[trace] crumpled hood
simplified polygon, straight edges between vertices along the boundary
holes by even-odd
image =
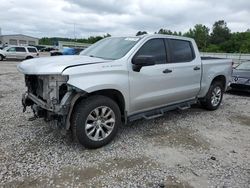
[[[96,58],[87,56],[79,55],[71,55],[67,56],[60,56],[46,57],[36,58],[28,60],[26,60],[20,63],[17,67],[18,71],[24,74],[37,74],[41,75],[54,74],[61,74],[65,69],[69,67],[83,65],[97,63],[102,63],[110,61],[111,60],[105,60],[100,58]]]
[[[241,70],[233,69],[233,73],[232,76],[234,77],[249,78],[250,78],[250,71],[246,70]]]

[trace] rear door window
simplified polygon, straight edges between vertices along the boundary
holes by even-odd
[[[34,48],[28,48],[28,51],[31,53],[37,53],[37,50]]]
[[[141,55],[146,55],[153,56],[155,58],[156,64],[163,64],[167,62],[165,46],[164,41],[164,39],[152,39],[143,44],[143,45],[138,51],[135,56],[135,57]]]
[[[15,47],[17,53],[18,52],[26,52],[25,48],[23,47]]]
[[[170,58],[172,63],[186,62],[190,62],[191,61],[195,58],[194,55],[193,48],[191,42],[189,41],[174,39],[169,39],[170,50],[171,58]]]

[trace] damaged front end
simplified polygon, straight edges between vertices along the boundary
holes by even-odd
[[[27,106],[30,106],[34,113],[34,118],[43,118],[47,121],[55,120],[59,126],[65,126],[67,123],[67,119],[71,106],[71,102],[75,94],[74,90],[67,84],[68,76],[56,75],[25,75],[25,81],[27,89],[27,92],[23,94],[22,100],[23,108],[24,113]]]

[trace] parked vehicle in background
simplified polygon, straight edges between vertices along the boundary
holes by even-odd
[[[55,50],[56,50],[56,48],[50,47],[46,47],[39,50],[42,52],[49,52]]]
[[[233,69],[232,78],[232,84],[231,82],[230,86],[232,89],[233,90],[245,91],[250,92],[250,61],[246,62],[244,62],[239,65]]]
[[[0,60],[7,59],[16,59],[21,60],[34,58],[39,56],[39,52],[38,51],[35,47],[31,46],[10,46],[6,47],[2,50],[0,50]]]
[[[98,148],[108,143],[114,138],[121,123],[125,123],[142,118],[149,119],[161,116],[167,111],[177,109],[188,109],[192,104],[200,102],[205,109],[215,110],[220,106],[224,92],[231,80],[232,66],[232,60],[226,59],[208,59],[202,60],[195,42],[193,39],[183,37],[163,35],[144,35],[136,37],[108,37],[94,44],[76,56],[66,56],[50,57],[25,61],[18,65],[18,70],[24,74],[27,88],[27,92],[23,95],[22,102],[25,110],[27,106],[31,106],[36,117],[44,117],[47,121],[56,119],[60,128],[72,131],[73,137],[87,148]]]
[[[36,47],[39,52],[46,47],[42,46],[43,45],[35,45],[37,46],[33,46]]]
[[[79,55],[79,53],[84,49],[80,48],[75,48],[65,47],[61,50],[55,50],[50,52],[51,57],[52,56],[65,55]]]
[[[57,56],[62,55],[62,52],[60,50],[56,49],[55,50],[51,50],[50,52],[50,56]]]

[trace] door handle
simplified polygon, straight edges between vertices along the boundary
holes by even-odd
[[[173,71],[169,69],[166,69],[162,72],[165,73],[171,73]]]
[[[200,70],[200,67],[197,66],[192,69],[194,70],[197,71],[195,70]]]

